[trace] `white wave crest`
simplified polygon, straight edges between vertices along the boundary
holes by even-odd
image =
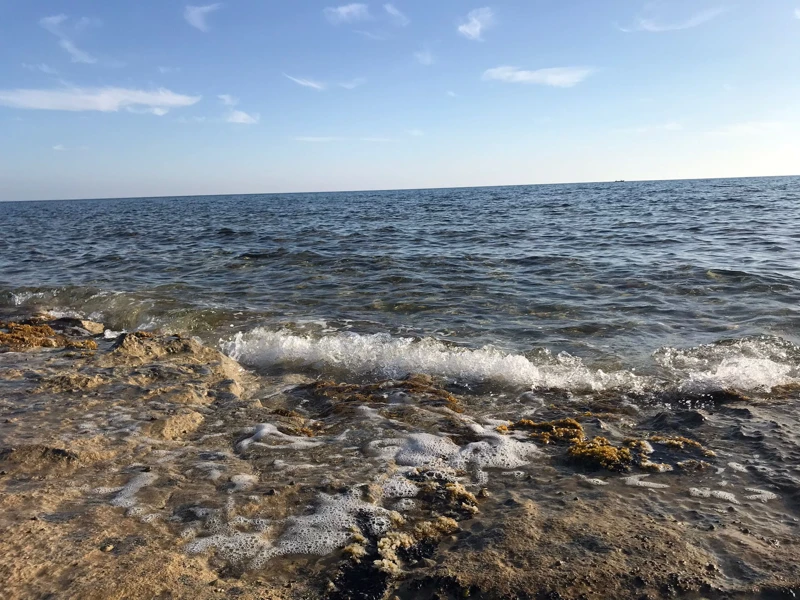
[[[700,392],[718,389],[733,389],[745,391],[770,391],[773,387],[800,382],[800,371],[799,367],[800,349],[787,341],[779,338],[762,337],[742,339],[700,346],[688,349],[662,348],[653,355],[655,362],[670,371],[670,375],[680,382],[679,387],[684,392]]]
[[[245,365],[263,367],[280,365],[343,370],[354,374],[399,377],[412,373],[424,373],[461,381],[488,381],[517,386],[597,391],[616,388],[636,389],[642,386],[642,378],[627,371],[608,373],[586,367],[579,358],[564,354],[554,357],[547,355],[541,364],[535,364],[525,356],[507,353],[490,346],[477,349],[454,347],[430,338],[420,339],[393,337],[387,334],[362,335],[351,333],[338,333],[320,337],[258,328],[246,333],[241,333],[221,344],[224,352]]]

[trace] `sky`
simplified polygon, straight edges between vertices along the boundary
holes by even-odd
[[[800,174],[800,0],[401,0],[351,3],[332,0],[230,0],[217,2],[164,0],[0,0],[0,200],[121,197],[445,187],[646,179],[666,179]]]

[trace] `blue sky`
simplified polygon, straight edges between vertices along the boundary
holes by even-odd
[[[800,1],[626,0],[403,0],[349,3],[326,0],[186,2],[173,1],[0,0],[0,200],[405,188],[611,180],[800,174]]]

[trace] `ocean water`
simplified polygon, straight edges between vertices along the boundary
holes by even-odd
[[[152,329],[190,331],[254,368],[341,372],[344,378],[374,378],[422,372],[467,382],[569,389],[654,386],[767,388],[796,380],[800,374],[800,178],[772,178],[615,183],[320,194],[222,196],[0,203],[0,310],[6,314],[33,309],[91,316],[115,330]]]
[[[0,348],[0,526],[13,565],[10,590],[36,590],[36,597],[108,597],[130,588],[129,597],[229,597],[346,600],[462,598],[790,598],[800,587],[800,177],[351,193],[0,203],[0,322],[42,311],[93,318],[107,325],[96,351]],[[159,335],[116,335],[136,329],[187,332],[203,341]],[[64,571],[63,556],[83,557]]]

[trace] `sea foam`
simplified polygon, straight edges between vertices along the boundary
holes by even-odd
[[[554,356],[547,354],[541,363],[535,363],[526,356],[504,352],[491,346],[475,349],[452,346],[430,338],[419,339],[391,336],[387,334],[362,335],[342,332],[320,337],[259,328],[246,333],[240,333],[222,344],[223,351],[243,364],[257,367],[288,366],[343,370],[356,375],[372,375],[392,378],[414,373],[423,373],[463,381],[487,381],[516,386],[594,391],[616,388],[638,388],[641,384],[641,378],[627,371],[609,373],[589,368],[578,358],[565,354]]]

